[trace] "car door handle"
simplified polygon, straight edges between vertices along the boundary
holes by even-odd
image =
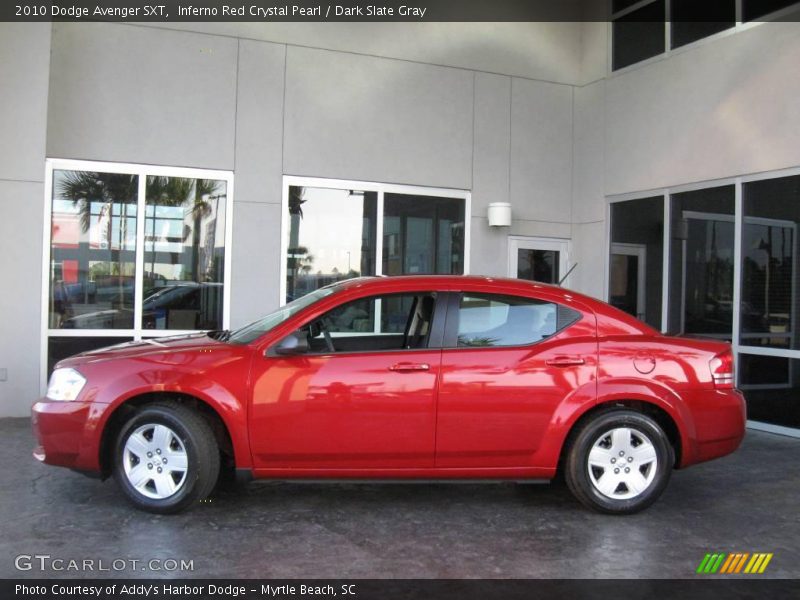
[[[397,363],[389,367],[389,370],[394,371],[400,372],[421,371],[427,371],[430,369],[430,365],[426,363]]]
[[[558,356],[546,360],[546,364],[550,366],[562,367],[582,365],[585,364],[584,358],[577,356]]]

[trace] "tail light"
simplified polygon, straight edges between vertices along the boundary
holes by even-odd
[[[729,350],[718,354],[712,358],[709,364],[714,385],[718,389],[733,389],[735,385],[734,368],[734,361],[732,352]]]

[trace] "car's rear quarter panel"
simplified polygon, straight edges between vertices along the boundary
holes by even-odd
[[[638,400],[655,404],[668,413],[676,424],[681,438],[681,466],[686,466],[730,452],[737,446],[743,434],[745,418],[743,401],[737,390],[717,390],[708,363],[715,355],[728,349],[727,344],[710,340],[679,338],[657,335],[615,335],[600,338],[599,343],[598,403],[631,400]]]

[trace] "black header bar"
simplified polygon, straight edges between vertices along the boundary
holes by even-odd
[[[607,21],[612,19],[612,2],[604,0],[375,0],[371,2],[360,0],[178,0],[1,0],[0,5],[0,21],[19,22],[52,21],[180,22],[213,22],[217,21],[268,22],[338,21],[349,22],[471,22],[557,21],[564,22]],[[691,21],[724,21],[730,18],[730,0],[693,0]],[[748,5],[748,13],[766,15],[759,18],[772,18],[775,9],[783,9],[777,15],[784,20],[800,20],[800,2],[795,5],[796,10],[786,9],[786,0],[740,0]],[[631,10],[625,18],[629,21],[637,21],[637,10]],[[647,0],[642,0],[639,5],[647,4]],[[763,5],[762,11],[755,5]]]

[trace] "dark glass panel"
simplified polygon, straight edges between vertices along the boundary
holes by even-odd
[[[742,18],[745,22],[759,19],[768,16],[772,13],[790,6],[796,5],[800,11],[800,4],[795,0],[742,0]]]
[[[657,329],[661,329],[662,293],[663,284],[662,275],[664,216],[663,196],[611,203],[611,246],[609,288],[609,303],[637,317]]]
[[[789,427],[800,427],[800,360],[780,357],[740,354],[738,367],[739,387],[744,393],[747,403],[748,419]]]
[[[542,250],[518,248],[517,267],[517,278],[550,284],[556,284],[560,281],[559,264],[559,252],[551,250]]]
[[[616,70],[655,56],[665,51],[665,9],[664,0],[658,0],[615,20],[612,25],[613,49],[613,69]]]
[[[797,326],[800,277],[798,273],[798,251],[797,232],[800,225],[800,176],[795,176],[743,183],[743,205],[741,314],[740,343],[744,345],[800,349],[800,337]]]
[[[391,193],[387,193],[384,198],[383,273],[387,275],[414,274],[462,274],[464,269],[464,248],[465,202],[461,199]]]
[[[733,338],[734,231],[735,187],[730,185],[673,194],[671,209],[670,304],[668,330],[672,333],[719,337],[729,341]]]
[[[736,13],[735,0],[705,0],[701,2],[697,0],[671,0],[670,10],[671,26],[671,46],[675,48],[685,45],[735,26]]]
[[[132,338],[116,337],[60,337],[52,336],[48,338],[47,369],[48,377],[52,372],[53,368],[58,361],[80,353],[96,350],[118,344],[132,341]]]

